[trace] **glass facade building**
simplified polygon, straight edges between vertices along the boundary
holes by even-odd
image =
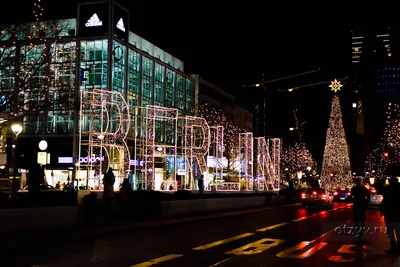
[[[131,107],[152,105],[178,108],[181,115],[195,115],[197,103],[195,96],[195,82],[193,78],[183,72],[183,63],[167,55],[179,64],[174,66],[171,61],[165,62],[160,58],[160,54],[167,54],[153,45],[153,49],[158,51],[149,53],[148,49],[144,50],[134,42],[139,39],[143,44],[145,40],[130,32],[133,43],[127,43],[120,40],[114,40],[110,43],[108,38],[86,40],[70,34],[76,31],[76,19],[69,19],[50,23],[57,23],[63,30],[59,35],[61,39],[56,41],[50,38],[45,43],[29,45],[29,40],[25,40],[25,34],[21,33],[19,45],[0,48],[0,62],[3,66],[0,70],[0,86],[3,100],[14,91],[19,90],[16,86],[22,87],[18,95],[18,100],[25,110],[30,110],[45,97],[49,99],[51,104],[46,111],[46,116],[24,116],[24,123],[29,126],[24,130],[24,134],[73,134],[74,116],[74,100],[77,90],[103,89],[119,92],[123,95]],[[40,22],[38,27],[45,27],[47,22]],[[7,36],[3,36],[3,42],[9,44]],[[15,82],[18,75],[19,85]],[[146,47],[152,46],[146,41]],[[25,26],[33,27],[36,23]]]
[[[195,115],[197,111],[197,104],[194,78],[184,73],[184,66],[182,62],[144,39],[129,31],[129,12],[115,4],[97,2],[93,4],[82,4],[78,9],[78,18],[62,20],[41,22],[19,25],[7,25],[0,35],[0,83],[2,110],[11,114],[19,109],[23,115],[24,129],[20,137],[23,149],[23,139],[29,137],[46,138],[49,143],[49,150],[53,149],[50,164],[57,165],[57,156],[72,156],[71,140],[77,131],[76,123],[78,108],[79,90],[99,89],[120,92],[124,97],[132,110],[138,106],[152,105],[177,108],[181,115]],[[133,138],[135,133],[131,131],[127,138]],[[36,156],[32,152],[31,160],[36,161]],[[36,142],[32,142],[35,146],[34,153],[38,151]],[[52,142],[57,144],[55,148]],[[65,148],[59,144],[65,144]]]

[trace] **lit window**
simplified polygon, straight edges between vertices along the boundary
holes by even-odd
[[[356,103],[352,103],[352,107],[355,108],[357,107],[357,104]]]

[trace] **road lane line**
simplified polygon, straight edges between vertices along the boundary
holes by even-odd
[[[255,234],[251,233],[245,233],[240,235],[213,242],[200,246],[191,249],[194,250],[204,250],[224,244],[233,241],[244,238]],[[287,222],[284,222],[270,226],[269,226],[255,230],[258,232],[264,232],[282,227],[287,225],[293,222],[297,222],[317,216],[321,215],[334,210],[329,210],[331,211],[325,211],[313,214],[308,216],[304,216]],[[340,209],[344,209],[346,207],[340,207]],[[335,210],[339,210],[338,208]]]
[[[309,218],[312,216],[305,216],[295,219],[293,219],[292,222],[298,222]]]
[[[214,267],[222,264],[232,259],[240,256],[241,255],[236,255],[231,257],[216,263],[209,266],[207,267]]]
[[[351,205],[348,205],[344,207],[343,206],[332,210],[319,212],[308,216],[304,216],[299,218],[294,219],[290,221],[281,223],[263,228],[256,230],[259,232],[263,232],[278,228],[286,225],[292,222],[297,222],[314,217],[334,211],[341,210],[346,208]]]
[[[170,260],[178,258],[184,256],[180,254],[170,254],[162,257],[161,257],[137,264],[130,266],[131,267],[147,267],[159,264]]]
[[[217,246],[233,241],[244,238],[250,236],[254,235],[254,233],[246,233],[239,235],[221,240],[209,243],[205,245],[199,246],[191,249],[194,250],[204,250]]]
[[[290,220],[289,222],[285,222],[281,223],[266,227],[262,228],[261,228],[255,231],[262,232],[263,232],[278,228],[286,225],[290,223]]]

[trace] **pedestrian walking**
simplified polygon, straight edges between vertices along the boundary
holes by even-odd
[[[389,185],[382,188],[382,193],[383,199],[380,208],[380,215],[384,217],[387,230],[387,234],[390,242],[390,248],[386,252],[390,254],[400,252],[400,209],[399,211],[400,203],[400,184],[397,177],[391,177],[389,180]]]
[[[351,199],[353,203],[353,217],[355,225],[355,229],[356,241],[362,241],[364,233],[366,217],[367,206],[370,201],[370,193],[368,189],[362,184],[362,178],[355,178],[355,186],[351,190]]]

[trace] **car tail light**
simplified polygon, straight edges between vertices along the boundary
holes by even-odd
[[[338,195],[338,192],[334,192],[334,195]]]
[[[376,193],[376,190],[371,190],[371,193]]]
[[[303,199],[307,197],[306,196],[305,193],[302,193],[301,196]]]
[[[320,197],[323,199],[327,199],[327,195],[324,194]]]
[[[315,191],[314,190],[312,194],[315,195],[318,193]]]

